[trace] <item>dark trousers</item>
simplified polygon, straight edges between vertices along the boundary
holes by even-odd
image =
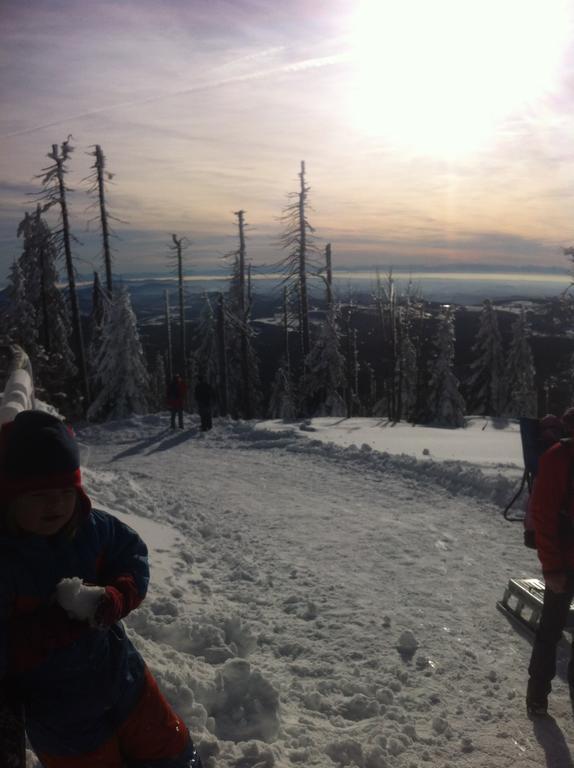
[[[183,429],[183,408],[179,409],[171,409],[171,429],[175,429],[176,416],[177,414],[178,424],[179,428]]]
[[[529,667],[529,681],[528,692],[534,698],[542,698],[551,692],[551,682],[556,673],[556,664],[557,646],[567,621],[569,609],[574,595],[574,574],[569,574],[566,592],[562,593],[555,593],[545,588],[541,619],[536,635]],[[573,644],[568,670],[568,679],[570,686],[574,688],[574,642]]]
[[[203,406],[199,405],[198,409],[201,422],[201,431],[209,431],[212,427],[212,419],[211,406]]]

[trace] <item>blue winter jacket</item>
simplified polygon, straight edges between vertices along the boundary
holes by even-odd
[[[149,570],[146,545],[135,531],[108,513],[92,509],[81,521],[73,537],[63,532],[52,537],[1,532],[0,537],[0,680],[8,678],[25,701],[27,734],[35,750],[58,756],[82,754],[93,750],[109,738],[130,713],[143,687],[144,661],[127,637],[122,624],[118,621],[105,628],[92,628],[88,622],[70,619],[54,600],[57,585],[62,578],[78,577],[91,585],[111,586],[119,579],[131,583],[138,602],[145,596],[149,578]]]

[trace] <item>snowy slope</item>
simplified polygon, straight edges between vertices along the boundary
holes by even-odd
[[[168,416],[160,414],[80,430],[87,487],[96,503],[118,514],[141,532],[151,548],[152,584],[147,600],[127,621],[130,633],[175,705],[187,719],[207,766],[312,766],[355,765],[363,768],[445,766],[572,766],[568,745],[574,738],[562,660],[550,708],[557,719],[534,724],[525,717],[523,697],[531,643],[494,608],[509,577],[538,574],[536,556],[522,546],[520,525],[505,523],[499,506],[511,496],[521,475],[520,444],[515,424],[503,429],[475,427],[464,431],[377,427],[372,419],[335,424],[322,420],[289,430],[277,422],[261,425],[220,423],[206,436],[194,424],[182,432],[168,431]],[[353,431],[355,448],[332,444],[336,431]]]

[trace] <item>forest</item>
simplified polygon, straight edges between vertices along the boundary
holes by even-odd
[[[119,248],[113,246],[115,217],[108,208],[108,184],[113,177],[100,145],[89,148],[94,161],[85,184],[91,197],[101,238],[101,272],[94,272],[89,312],[79,311],[75,250],[81,247],[70,226],[73,193],[66,182],[74,149],[70,137],[47,154],[50,162],[38,176],[40,189],[17,227],[22,250],[14,256],[0,310],[2,343],[22,345],[32,361],[38,396],[53,404],[68,418],[102,421],[164,409],[167,384],[176,371],[182,374],[189,388],[188,409],[193,410],[193,383],[201,372],[217,395],[216,414],[236,419],[277,418],[288,420],[324,416],[365,415],[449,427],[464,427],[466,414],[513,418],[560,411],[571,402],[572,340],[570,336],[574,307],[569,291],[556,298],[535,302],[494,303],[487,299],[477,308],[428,302],[413,284],[399,291],[390,266],[379,270],[372,293],[358,297],[335,290],[333,278],[336,243],[321,245],[309,219],[310,191],[304,161],[300,165],[298,189],[289,192],[281,216],[274,267],[283,277],[272,304],[273,324],[263,323],[253,282],[245,210],[234,213],[237,232],[236,248],[226,255],[230,275],[224,291],[203,294],[198,318],[190,320],[185,280],[193,261],[188,237],[173,233],[169,245],[175,294],[165,289],[163,322],[151,330],[138,322],[127,287],[113,276]]]

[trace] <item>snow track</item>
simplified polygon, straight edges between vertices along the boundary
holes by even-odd
[[[208,766],[328,766],[350,764],[367,768],[435,766],[572,766],[567,745],[574,737],[564,681],[559,676],[551,706],[558,719],[533,726],[524,716],[523,695],[530,645],[494,607],[509,577],[537,573],[536,558],[522,547],[517,527],[506,524],[489,500],[513,490],[517,472],[488,476],[469,464],[428,462],[366,450],[336,448],[291,432],[280,434],[239,424],[221,424],[205,436],[194,427],[175,433],[165,430],[167,418],[151,416],[83,430],[78,434],[87,455],[86,485],[97,503],[120,513],[143,534],[151,548],[152,584],[147,600],[127,621],[131,635],[146,657],[169,696],[187,719]]]

